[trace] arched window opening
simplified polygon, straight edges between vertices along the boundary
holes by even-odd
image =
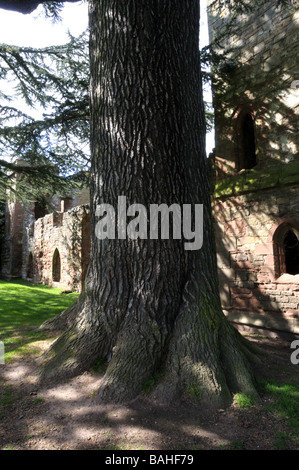
[[[56,248],[53,256],[52,269],[52,278],[54,282],[60,282],[61,278],[61,265],[60,254],[57,248]]]
[[[280,276],[284,274],[289,274],[294,275],[299,274],[299,231],[293,226],[289,224],[283,223],[276,231],[273,238],[274,248],[275,268],[276,276]]]
[[[253,119],[250,113],[246,113],[240,117],[239,125],[238,152],[238,170],[246,169],[250,169],[256,166],[257,162],[256,153],[255,132]]]
[[[299,274],[299,241],[297,237],[293,231],[289,230],[284,238],[284,247],[285,261],[286,273],[294,275]]]
[[[32,280],[33,278],[33,255],[30,251],[28,258],[27,269],[27,279]]]

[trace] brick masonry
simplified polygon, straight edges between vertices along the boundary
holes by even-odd
[[[225,312],[232,321],[253,326],[299,333],[299,270],[291,274],[286,266],[285,237],[290,229],[299,241],[299,137],[298,128],[299,106],[299,88],[294,87],[299,79],[299,21],[298,2],[293,0],[294,10],[275,8],[273,1],[265,1],[253,12],[238,17],[236,30],[225,37],[222,43],[226,52],[222,67],[215,70],[214,83],[215,130],[216,135],[215,152],[210,157],[210,164],[214,171],[212,183],[214,193],[213,201],[219,277],[222,304]],[[255,164],[242,167],[248,141],[242,141],[240,129],[243,116],[249,114],[252,118],[254,134],[255,154]],[[210,32],[212,39],[232,17],[227,2],[221,1],[222,7],[220,11],[213,7],[209,12]]]
[[[213,77],[216,143],[214,155],[209,158],[212,170],[213,202],[221,298],[224,310],[230,319],[238,323],[299,333],[299,274],[286,273],[283,251],[283,232],[288,226],[299,240],[299,135],[298,131],[299,91],[294,85],[299,78],[299,15],[298,8],[293,11],[275,9],[273,1],[264,1],[254,12],[238,17],[237,30],[222,40],[226,51],[222,66]],[[83,191],[64,201],[53,201],[57,212],[37,218],[33,207],[9,202],[6,211],[6,232],[3,254],[2,276],[9,278],[20,277],[69,289],[80,290],[88,262],[90,231],[88,221],[89,191]],[[248,168],[242,168],[246,154],[246,142],[241,134],[242,120],[247,114],[251,116],[253,124],[256,164]],[[230,21],[230,12],[225,0],[218,0],[224,6],[220,12],[210,8],[209,21],[212,36]],[[59,282],[53,280],[57,273],[57,262],[56,249],[59,253]],[[54,258],[56,265],[55,271],[53,267]],[[293,0],[294,7],[299,3]]]
[[[40,283],[52,285],[66,289],[80,291],[82,282],[83,242],[86,244],[86,240],[83,240],[84,222],[89,223],[89,210],[87,206],[78,206],[67,211],[55,214],[49,214],[44,217],[37,220],[34,225],[34,233],[31,240],[33,251],[27,254],[27,258],[33,253],[33,282]],[[55,280],[53,274],[54,263],[53,262],[55,250],[58,250],[60,261],[60,280]],[[28,262],[23,264],[24,268],[23,267],[22,278],[28,278]]]
[[[6,222],[3,249],[1,277],[9,280],[19,278],[62,288],[66,290],[81,291],[88,264],[90,252],[90,235],[89,192],[86,188],[72,194],[72,197],[64,198],[55,197],[50,202],[54,211],[43,216],[42,212],[37,212],[35,204],[23,204],[19,202],[7,202],[6,207]],[[58,253],[59,267],[59,276],[55,279],[55,252]]]
[[[223,60],[214,77],[214,103],[215,113],[217,177],[226,177],[228,173],[235,174],[239,171],[238,164],[238,155],[240,151],[240,138],[238,125],[243,112],[249,112],[254,120],[256,147],[259,168],[266,168],[278,162],[286,164],[295,161],[298,157],[299,136],[298,129],[299,101],[299,88],[295,88],[299,77],[298,59],[299,29],[299,2],[294,0],[289,2],[294,8],[293,12],[287,8],[279,9],[275,8],[276,1],[260,1],[260,6],[255,8],[254,12],[240,15],[234,24],[236,29],[222,41],[223,49],[219,51]],[[209,23],[211,39],[227,25],[231,18],[231,7],[226,7],[226,0],[218,0],[217,4],[223,5],[220,11],[214,7],[209,9]]]
[[[231,319],[258,326],[299,332],[299,273],[295,275],[279,272],[277,268],[277,256],[275,250],[275,235],[281,226],[288,224],[294,226],[299,219],[299,192],[297,186],[288,187],[288,198],[285,197],[285,188],[270,189],[258,192],[242,194],[224,199],[219,198],[215,201],[214,210],[216,225],[216,240],[219,277],[222,305]]]

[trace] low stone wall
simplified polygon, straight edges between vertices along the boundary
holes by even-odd
[[[85,237],[91,232],[86,230],[84,224],[89,225],[89,207],[85,205],[73,208],[65,213],[60,212],[49,214],[44,217],[37,220],[34,224],[34,228],[28,243],[28,247],[33,247],[33,282],[46,284],[70,290],[80,291],[82,284],[82,272],[86,263],[85,258],[89,258],[89,253],[90,239]],[[58,253],[59,267],[59,278],[55,279],[53,263],[57,262],[54,257],[55,251]],[[28,264],[23,273],[23,278],[27,278]],[[27,252],[26,256],[29,261],[30,252]]]

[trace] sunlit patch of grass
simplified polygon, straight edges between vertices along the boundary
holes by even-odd
[[[109,443],[107,447],[101,448],[99,449],[102,450],[115,451],[119,451],[132,450],[133,448],[133,446],[128,445],[120,443],[121,444],[117,444],[112,442],[113,443]]]
[[[268,411],[275,411],[280,414],[280,416],[289,418],[290,419],[299,419],[299,383],[291,383],[277,384],[273,382],[268,382],[264,384],[264,391],[268,394],[275,398],[274,402],[267,406]]]
[[[195,384],[189,384],[189,385],[186,390],[188,395],[189,395],[195,399],[199,400],[202,396],[202,389],[198,384],[194,383]]]
[[[269,395],[273,398],[273,402],[265,406],[266,410],[277,415],[282,418],[286,419],[292,434],[278,435],[275,442],[277,447],[283,447],[288,440],[294,440],[299,443],[299,382],[289,383],[276,383],[273,381],[267,381],[260,385],[264,394]]]
[[[44,402],[43,398],[39,397],[37,399],[36,397],[33,401],[34,404],[39,404]]]
[[[234,395],[234,404],[235,404],[240,408],[248,408],[254,405],[255,404],[255,400],[253,396],[251,395],[246,394],[242,393],[238,393]]]
[[[24,281],[12,282],[0,281],[0,340],[3,341],[5,348],[5,362],[8,363],[18,358],[28,355],[34,355],[39,353],[41,349],[37,341],[43,341],[47,339],[47,335],[43,332],[36,331],[37,329],[44,321],[53,317],[69,307],[77,298],[79,294],[75,293],[65,295],[61,295],[62,290],[48,286],[36,285]]]

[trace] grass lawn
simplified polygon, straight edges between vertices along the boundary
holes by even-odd
[[[37,331],[37,327],[41,325],[44,321],[55,316],[71,305],[77,299],[78,294],[74,293],[68,294],[61,294],[62,290],[57,288],[53,288],[48,286],[36,285],[27,282],[21,281],[10,282],[0,281],[0,340],[4,343],[5,349],[5,362],[9,362],[27,353],[33,353],[37,342],[46,339],[46,333]]]

